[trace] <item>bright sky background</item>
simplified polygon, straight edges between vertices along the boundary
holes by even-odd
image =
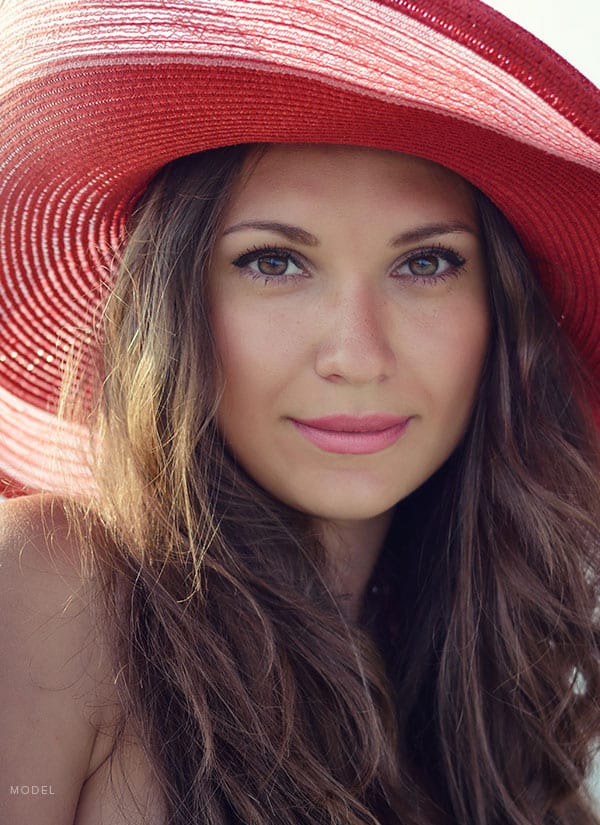
[[[596,84],[600,87],[600,0],[484,0],[490,5],[527,29],[554,49]]]

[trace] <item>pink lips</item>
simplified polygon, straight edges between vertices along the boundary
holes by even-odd
[[[380,414],[357,417],[342,415],[336,415],[315,419],[291,420],[299,432],[318,447],[325,451],[346,454],[367,454],[377,452],[395,443],[406,429],[411,417],[402,417]]]

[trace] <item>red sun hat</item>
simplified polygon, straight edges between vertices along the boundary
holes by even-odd
[[[210,148],[248,142],[308,142],[365,145],[418,155],[449,167],[481,189],[499,206],[517,230],[561,324],[600,387],[600,93],[588,80],[536,38],[477,0],[169,0],[4,0],[0,5],[0,472],[7,493],[44,489],[87,492],[94,489],[86,462],[87,435],[84,428],[57,422],[57,404],[65,357],[72,347],[92,341],[99,308],[110,285],[129,213],[149,180],[168,160]]]

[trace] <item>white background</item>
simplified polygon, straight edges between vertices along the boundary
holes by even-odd
[[[485,0],[488,4],[527,29],[550,46],[565,58],[598,86],[600,85],[600,0]]]

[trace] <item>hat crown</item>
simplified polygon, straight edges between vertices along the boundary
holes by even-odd
[[[122,244],[127,215],[149,179],[163,164],[179,156],[219,146],[247,142],[303,142],[356,144],[415,154],[449,167],[489,194],[516,227],[566,329],[600,382],[600,344],[596,326],[600,313],[600,213],[597,209],[600,171],[600,94],[587,80],[538,40],[477,0],[169,0],[5,0],[0,6],[0,293],[0,420],[16,420],[28,408],[31,420],[53,423],[64,356],[73,344],[92,341],[99,308]],[[0,470],[15,473],[9,448],[0,446]],[[21,463],[20,478],[28,479],[30,461]],[[27,484],[39,487],[39,475]]]

